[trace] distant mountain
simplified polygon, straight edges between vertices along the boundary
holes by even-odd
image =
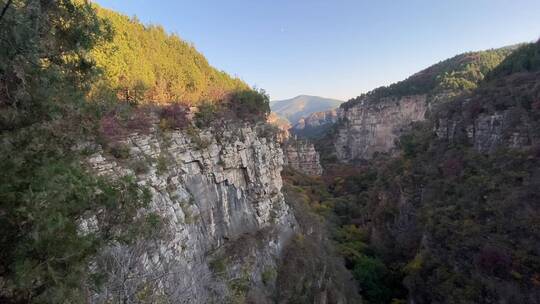
[[[271,102],[271,110],[280,116],[287,119],[291,124],[295,125],[301,118],[306,117],[315,112],[321,112],[333,109],[339,106],[344,101],[333,99],[314,96],[301,95],[291,99],[275,101]]]

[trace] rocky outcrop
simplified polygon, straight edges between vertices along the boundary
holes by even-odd
[[[152,239],[142,239],[131,245],[119,245],[104,251],[95,264],[108,263],[109,278],[100,291],[93,296],[92,303],[116,302],[135,303],[142,297],[148,302],[187,303],[216,303],[245,301],[254,298],[256,303],[264,303],[272,295],[276,270],[282,249],[294,232],[296,221],[281,192],[282,182],[280,174],[283,163],[283,155],[279,144],[258,135],[254,127],[244,125],[218,130],[209,129],[198,132],[177,131],[161,132],[155,129],[149,134],[134,134],[118,142],[129,150],[129,159],[116,159],[100,149],[87,160],[90,165],[98,174],[118,176],[133,175],[140,185],[149,189],[152,195],[151,205],[147,208],[158,213],[163,224],[159,237]]]
[[[273,112],[272,112],[268,115],[267,119],[267,123],[277,128],[278,129],[277,136],[277,140],[282,143],[286,141],[290,136],[290,132],[289,131],[291,127],[291,124],[285,119],[281,117],[277,114]]]
[[[313,144],[305,140],[299,140],[291,139],[285,143],[283,147],[284,153],[284,160],[285,164],[291,167],[296,170],[308,175],[318,176],[322,174],[323,169],[320,163],[319,153],[315,149]]]
[[[338,113],[340,121],[337,134],[334,143],[337,157],[340,161],[347,162],[359,159],[368,159],[372,157],[374,153],[381,152],[387,153],[393,151],[395,147],[395,141],[404,131],[408,129],[412,122],[424,120],[428,105],[426,95],[416,95],[412,96],[406,96],[399,98],[384,98],[376,100],[360,102],[348,108],[340,108]]]
[[[338,119],[337,110],[333,109],[326,111],[313,113],[306,117],[300,119],[296,125],[292,128],[296,131],[299,130],[303,130],[307,128],[316,128],[321,126],[334,124]]]

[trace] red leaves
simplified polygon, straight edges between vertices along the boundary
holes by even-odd
[[[152,114],[150,109],[141,107],[133,108],[126,108],[118,107],[105,115],[100,122],[100,134],[110,141],[115,141],[120,139],[131,133],[146,134],[150,133],[152,126]]]
[[[160,126],[165,129],[180,129],[184,128],[188,126],[190,122],[188,115],[189,110],[186,106],[178,104],[172,104],[166,106],[161,109],[160,114]]]

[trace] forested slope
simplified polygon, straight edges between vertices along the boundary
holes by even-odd
[[[122,99],[134,101],[146,101],[158,103],[180,102],[186,104],[197,104],[203,102],[215,102],[224,98],[226,94],[233,91],[250,89],[244,82],[210,66],[205,57],[197,51],[193,45],[183,40],[175,34],[169,34],[160,25],[145,25],[136,19],[94,5],[97,9],[98,16],[105,19],[112,30],[112,40],[104,42],[92,50],[91,56],[95,61],[98,67],[104,71],[104,79],[100,82],[101,86],[96,89],[96,93],[102,92],[104,86],[112,90]]]
[[[446,94],[453,95],[458,94],[464,91],[469,91],[476,88],[479,82],[507,56],[519,46],[511,46],[502,48],[475,52],[464,53],[445,60],[431,66],[415,74],[404,80],[385,87],[378,88],[350,100],[342,105],[343,108],[347,109],[363,100],[368,100],[372,101],[387,97],[399,98],[403,96],[428,94],[429,95]]]
[[[540,303],[540,229],[540,198],[536,189],[540,186],[539,128],[540,124],[540,42],[522,46],[487,73],[474,89],[435,108],[428,121],[415,123],[412,129],[401,136],[398,143],[400,153],[395,157],[380,155],[354,168],[337,164],[327,165],[325,179],[334,198],[326,200],[323,206],[334,210],[329,216],[339,227],[336,237],[365,297],[372,303],[386,303],[412,300],[416,303]]]

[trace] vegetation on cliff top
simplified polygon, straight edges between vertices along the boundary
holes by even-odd
[[[210,66],[205,57],[196,50],[194,46],[184,41],[174,34],[169,34],[159,25],[144,25],[135,18],[130,18],[121,14],[94,5],[97,9],[97,15],[107,20],[108,25],[113,31],[112,39],[101,44],[92,50],[91,57],[104,72],[104,78],[94,90],[94,94],[103,94],[103,86],[108,91],[117,94],[120,99],[132,102],[170,103],[174,102],[195,105],[205,102],[217,102],[223,99],[231,92],[251,89],[244,82]]]
[[[365,100],[373,101],[383,98],[393,97],[397,98],[410,95],[433,94],[445,93],[454,94],[475,89],[491,70],[498,66],[516,47],[514,46],[504,48],[475,52],[464,53],[438,63],[409,77],[405,80],[393,84],[386,87],[381,87],[352,99],[343,104],[342,107],[346,109]]]
[[[83,162],[94,149],[94,145],[80,145],[104,137],[113,156],[124,157],[126,150],[114,145],[118,137],[133,131],[144,132],[150,128],[147,107],[138,105],[144,101],[177,103],[172,106],[155,109],[168,128],[186,128],[186,106],[200,102],[214,107],[214,115],[228,114],[230,118],[251,121],[264,120],[269,111],[268,96],[262,91],[252,90],[242,82],[210,67],[204,58],[190,45],[154,26],[144,26],[136,21],[101,8],[97,14],[94,5],[77,0],[40,1],[7,0],[0,3],[0,157],[0,303],[84,303],[105,279],[99,268],[88,268],[90,261],[107,245],[129,243],[159,226],[159,218],[152,214],[143,215],[140,211],[150,199],[149,191],[136,184],[133,178],[112,178],[98,177]]]

